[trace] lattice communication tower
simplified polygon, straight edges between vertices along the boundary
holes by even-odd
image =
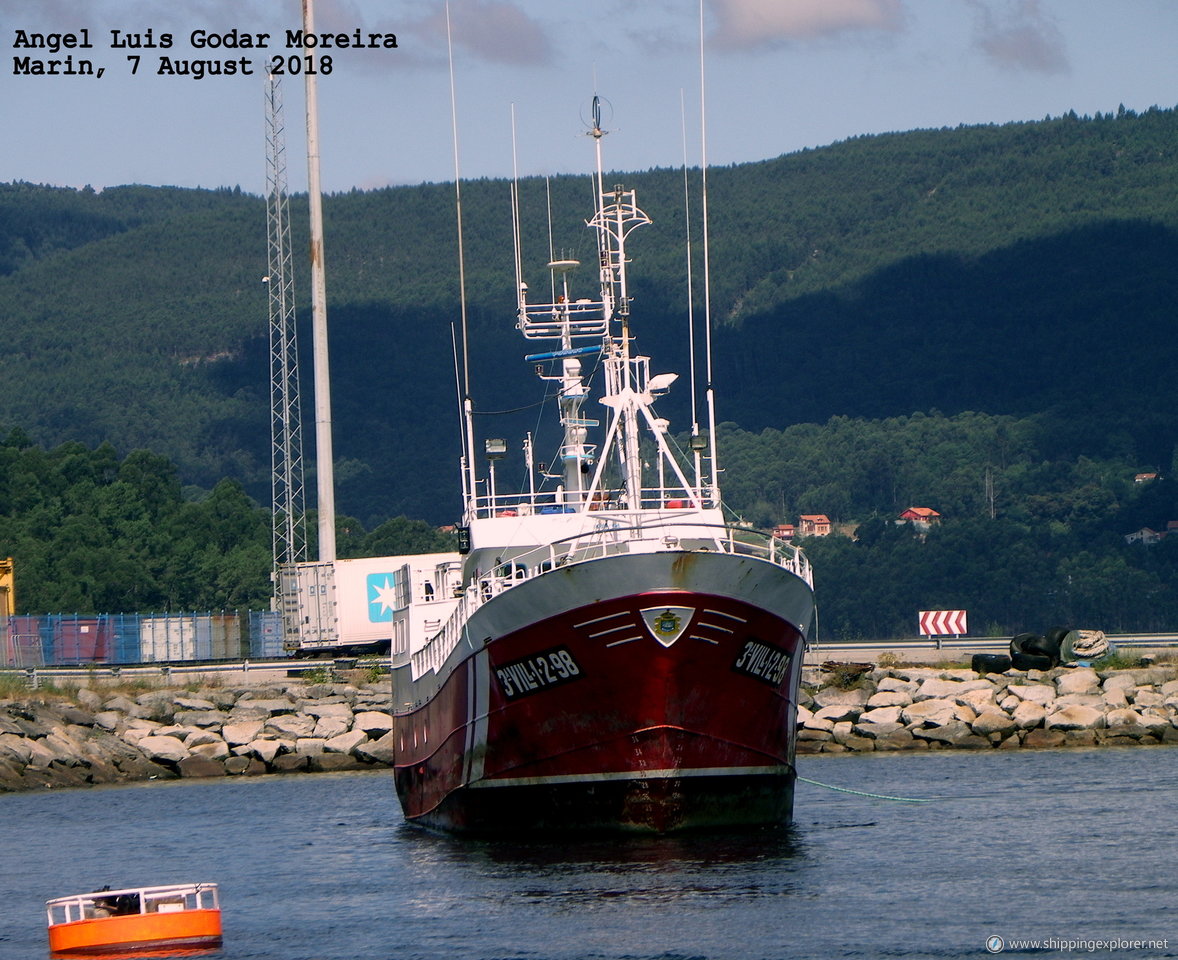
[[[285,566],[306,560],[307,548],[298,357],[288,196],[286,190],[286,161],[284,127],[280,80],[269,73],[266,88],[268,267],[270,351],[272,451],[273,554],[279,600],[283,594],[281,572]]]

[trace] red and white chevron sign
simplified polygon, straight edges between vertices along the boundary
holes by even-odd
[[[920,611],[919,616],[920,633],[925,636],[948,635],[960,636],[967,633],[967,612],[963,610],[950,610],[948,611]]]

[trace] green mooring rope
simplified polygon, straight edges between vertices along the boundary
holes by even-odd
[[[798,776],[797,780],[813,785],[841,792],[869,798],[901,802],[920,803],[928,803],[935,801],[932,799],[900,797],[866,792],[835,786],[818,781]]]

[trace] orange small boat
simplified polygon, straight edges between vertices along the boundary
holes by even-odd
[[[77,958],[88,955],[153,951],[163,948],[205,948],[221,946],[222,932],[217,884],[198,883],[106,890],[54,899],[47,902],[49,948],[53,956]]]

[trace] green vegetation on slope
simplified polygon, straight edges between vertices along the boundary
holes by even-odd
[[[1078,617],[1089,608],[1060,606],[1077,582],[1118,582],[1134,599],[1121,620],[1143,625],[1172,618],[1165,542],[1149,552],[1124,550],[1123,533],[1178,518],[1165,483],[1146,491],[1125,486],[1135,471],[1173,467],[1178,389],[1172,379],[1178,250],[1178,112],[1155,110],[863,138],[710,173],[717,393],[724,420],[725,493],[733,508],[767,524],[815,511],[869,526],[914,503],[937,507],[948,519],[920,548],[927,556],[965,530],[997,535],[1039,607]],[[128,186],[99,192],[0,184],[0,305],[7,332],[0,367],[6,393],[0,430],[19,428],[47,458],[102,454],[118,466],[144,448],[169,462],[177,512],[224,500],[266,501],[270,470],[264,202],[238,192]],[[339,505],[364,541],[392,515],[450,522],[458,511],[450,328],[458,319],[452,184],[430,184],[328,197],[326,227]],[[513,326],[508,184],[478,180],[463,187],[475,410],[516,409],[541,397]],[[656,170],[607,177],[634,187],[654,223],[631,238],[636,329],[659,370],[687,371],[682,171]],[[30,608],[235,605],[232,573],[216,594],[211,569],[186,584],[166,566],[112,579],[113,597],[98,583],[67,587],[58,527],[26,521],[21,507],[5,509],[4,541],[45,557],[25,564],[46,592],[26,594]],[[594,261],[582,218],[590,191],[585,177],[523,182],[525,278],[543,284],[550,186],[556,252]],[[827,604],[853,604],[861,586],[839,582],[856,564],[876,579],[900,561],[880,554],[891,538],[815,544]],[[115,557],[150,553],[115,513],[107,540],[81,519],[68,536]],[[872,617],[903,633],[912,602],[894,586],[870,603]],[[536,425],[533,412],[478,420],[490,432],[517,440]],[[848,634],[885,628],[828,609],[824,623]],[[678,431],[689,422],[682,379],[663,410]],[[1012,629],[1033,613],[1029,601],[985,616]],[[232,534],[268,553],[268,522]],[[994,581],[961,571],[957,587],[990,594]],[[305,249],[304,202],[294,199],[295,251]],[[990,521],[983,477],[990,470],[996,518]],[[921,598],[932,592],[924,577],[905,579]],[[259,581],[241,573],[241,589],[256,596]],[[176,568],[199,566],[191,551]],[[500,478],[523,474],[508,461]],[[989,556],[984,537],[970,549]]]

